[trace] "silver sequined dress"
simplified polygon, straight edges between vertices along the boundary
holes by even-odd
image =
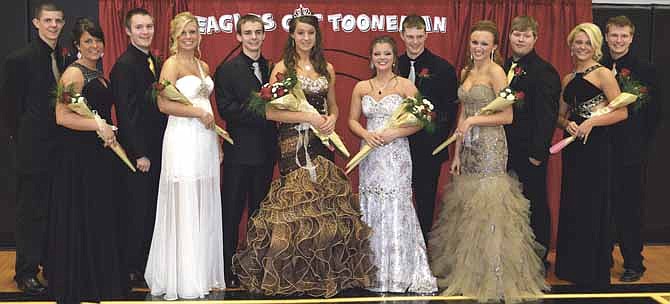
[[[374,230],[370,242],[375,255],[374,262],[378,269],[377,279],[371,290],[379,292],[404,292],[429,293],[437,291],[436,281],[430,271],[423,237],[416,213],[412,203],[412,166],[409,147],[407,138],[399,138],[384,146],[376,148],[360,163],[360,202],[364,221]],[[377,130],[383,127],[386,121],[397,107],[402,103],[403,98],[395,93],[377,100],[367,95],[362,98],[362,110],[367,119],[367,130]]]
[[[474,127],[465,135],[460,153],[461,175],[455,176],[445,189],[440,215],[430,236],[431,267],[438,280],[439,287],[447,287],[445,295],[463,295],[473,297],[482,302],[505,300],[507,304],[538,297],[548,286],[544,283],[543,264],[539,257],[545,249],[535,239],[529,224],[529,201],[522,195],[520,182],[506,174],[507,146],[504,128],[500,126]],[[474,85],[469,91],[459,87],[458,94],[463,105],[466,117],[470,117],[496,97],[493,88],[482,85]]]

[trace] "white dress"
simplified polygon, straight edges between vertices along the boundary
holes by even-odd
[[[219,179],[220,175],[217,134],[212,130],[208,129],[196,118],[169,116],[164,138],[156,220],[145,276],[146,281],[154,296],[164,295],[165,300],[202,298],[208,294],[211,289],[225,288],[224,277],[221,198]],[[194,105],[212,113],[209,97],[213,88],[213,80],[208,76],[202,78],[191,74],[176,80],[175,85]]]
[[[361,162],[359,171],[360,179],[360,203],[364,221],[372,228],[373,233],[370,239],[370,245],[375,256],[374,263],[378,269],[376,281],[371,290],[378,292],[400,292],[431,293],[437,291],[437,283],[429,267],[425,243],[412,200],[412,166],[408,140],[404,137],[399,138],[384,146],[376,148]],[[402,103],[403,97],[397,94],[391,94],[377,100],[368,95],[362,97],[362,111],[367,119],[367,130],[377,130],[381,128],[394,111]]]

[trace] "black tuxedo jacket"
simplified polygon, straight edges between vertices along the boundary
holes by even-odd
[[[55,50],[38,37],[25,47],[10,54],[5,61],[4,70],[4,80],[0,88],[3,108],[0,112],[11,137],[16,138],[19,173],[32,173],[47,170],[56,149],[60,132],[55,122],[55,114],[54,109],[55,101],[52,92],[55,88],[57,83],[52,71],[51,53],[55,51],[60,74],[63,72],[63,59],[57,46]]]
[[[650,88],[650,99],[646,104],[642,105],[632,104],[628,106],[628,117],[627,119],[612,126],[613,153],[625,164],[633,164],[641,161],[644,153],[648,147],[648,142],[657,126],[660,116],[660,110],[659,103],[653,97],[654,89],[656,89],[656,80],[655,69],[649,64],[640,60],[629,52],[625,55],[614,61],[608,53],[600,62],[608,68],[612,69],[614,63],[616,63],[616,70],[620,73],[625,68],[631,70],[631,78],[641,82]]]
[[[275,123],[264,118],[248,109],[249,99],[253,91],[258,92],[262,84],[253,73],[252,60],[242,52],[238,56],[220,65],[217,69],[215,75],[215,89],[218,112],[226,122],[226,128],[235,142],[234,146],[224,142],[224,161],[228,164],[256,165],[272,163],[278,158],[277,133]],[[258,61],[260,66],[263,83],[267,83],[269,79],[269,68],[267,60],[262,57]]]
[[[411,147],[414,158],[418,157],[435,158],[441,161],[448,159],[449,155],[446,150],[435,156],[432,156],[432,152],[442,141],[446,140],[456,123],[456,116],[458,109],[457,103],[458,101],[457,91],[458,83],[456,73],[454,68],[449,62],[425,49],[415,60],[414,66],[416,75],[415,79],[415,83],[419,91],[422,95],[433,103],[436,116],[436,130],[432,135],[423,129],[409,137]],[[398,70],[400,75],[407,78],[409,74],[410,66],[410,58],[405,54],[399,57]],[[424,70],[429,76],[424,78],[418,75]]]
[[[162,144],[162,140],[167,121],[167,116],[160,112],[155,101],[150,99],[152,83],[156,81],[160,74],[160,63],[152,56],[155,67],[156,76],[150,71],[148,63],[148,56],[133,45],[129,45],[126,51],[119,57],[114,65],[110,74],[111,85],[116,102],[116,111],[119,130],[118,134],[119,140],[126,150],[132,160],[142,157],[148,157],[152,162],[161,161],[151,158],[159,155]]]
[[[513,122],[505,127],[509,150],[511,157],[533,158],[540,161],[547,161],[551,141],[557,120],[561,88],[560,77],[553,66],[538,56],[534,50],[518,60],[517,67],[521,69],[520,75],[514,77],[510,85],[513,89],[523,91],[525,95],[523,102],[514,105]],[[508,58],[503,66],[506,74],[512,65],[512,59]]]

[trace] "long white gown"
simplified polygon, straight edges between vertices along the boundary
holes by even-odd
[[[437,283],[429,267],[425,243],[412,200],[412,166],[408,138],[399,138],[384,146],[376,148],[361,162],[359,171],[360,177],[360,203],[364,221],[373,229],[370,245],[375,255],[374,264],[378,269],[376,281],[371,290],[378,292],[400,292],[431,293],[437,291]],[[367,130],[377,130],[384,126],[385,122],[402,102],[403,97],[397,94],[391,94],[377,100],[368,95],[362,97],[362,112],[367,117]]]
[[[196,118],[169,116],[164,138],[156,220],[145,276],[146,281],[154,296],[164,295],[165,300],[201,298],[207,295],[211,289],[225,288],[223,256],[221,198],[219,182],[220,175],[217,134],[212,130],[208,129]],[[209,97],[213,88],[213,81],[209,76],[203,77],[189,75],[178,79],[174,84],[194,105],[212,113]]]

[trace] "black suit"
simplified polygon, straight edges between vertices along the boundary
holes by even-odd
[[[551,222],[547,198],[546,176],[547,172],[547,162],[551,141],[557,120],[561,87],[559,75],[553,66],[538,56],[534,50],[517,60],[517,66],[522,72],[514,77],[510,86],[525,93],[525,99],[520,103],[514,105],[514,118],[512,123],[505,126],[505,130],[509,148],[508,169],[517,174],[520,181],[523,185],[523,194],[530,202],[531,215],[530,223],[537,241],[548,249],[551,241]],[[510,57],[505,63],[504,67],[505,73],[509,71],[513,61]],[[529,162],[531,157],[542,162],[538,167]],[[546,260],[546,252],[542,258]]]
[[[660,110],[658,102],[651,98],[645,105],[633,104],[628,106],[628,118],[623,121],[612,126],[613,155],[617,155],[612,164],[612,199],[614,221],[617,233],[616,239],[619,243],[621,252],[624,259],[624,268],[640,272],[644,271],[642,251],[643,245],[641,234],[641,201],[643,197],[642,187],[643,183],[644,167],[646,163],[649,141],[658,124]],[[654,89],[655,85],[655,72],[652,66],[628,53],[614,61],[608,54],[602,59],[602,64],[611,69],[616,62],[616,70],[620,73],[624,68],[631,71],[631,77]]]
[[[35,276],[42,261],[46,233],[48,201],[53,167],[57,159],[59,131],[55,122],[52,92],[57,83],[52,70],[51,51],[56,52],[59,70],[62,74],[62,58],[58,47],[54,50],[38,37],[27,46],[10,54],[5,62],[4,79],[0,93],[3,99],[3,118],[6,122],[10,137],[15,139],[18,159],[18,176],[16,232],[16,280]]]
[[[432,157],[432,152],[441,142],[447,138],[451,130],[455,125],[458,108],[457,103],[458,98],[457,93],[458,82],[454,68],[449,62],[425,49],[414,61],[415,73],[415,84],[422,95],[433,103],[436,116],[436,130],[432,135],[423,129],[409,137],[410,148],[412,160],[412,181],[416,203],[416,208],[425,241],[432,226],[436,192],[442,163],[449,158],[448,150]],[[410,58],[405,54],[399,57],[398,68],[400,76],[408,77],[410,69]],[[419,77],[423,70],[428,73],[428,77]]]
[[[246,202],[249,216],[255,212],[268,191],[272,176],[274,164],[278,156],[277,133],[274,122],[268,121],[259,115],[250,111],[247,106],[252,91],[259,91],[262,83],[254,76],[252,65],[253,60],[242,53],[229,61],[222,64],[217,68],[215,76],[215,88],[217,104],[219,113],[226,122],[227,129],[235,142],[234,146],[224,141],[223,198],[222,202],[223,224],[224,254],[224,265],[227,280],[232,279],[232,258],[238,245],[238,229],[243,210]],[[258,60],[263,83],[269,81],[269,69],[267,60],[262,57]]]
[[[163,136],[167,120],[166,116],[158,110],[156,103],[150,97],[151,85],[158,78],[160,71],[160,63],[152,56],[155,67],[156,75],[151,72],[148,62],[149,54],[146,54],[131,44],[127,49],[117,60],[110,74],[111,85],[116,102],[116,110],[119,130],[118,135],[119,142],[124,146],[132,163],[143,156],[150,160],[150,170],[145,173],[138,171],[134,173],[128,170],[123,179],[125,184],[124,188],[127,192],[123,214],[127,221],[123,226],[125,230],[121,233],[125,239],[121,242],[124,244],[123,255],[130,272],[138,272],[142,273],[146,265],[154,225],[160,172]]]

